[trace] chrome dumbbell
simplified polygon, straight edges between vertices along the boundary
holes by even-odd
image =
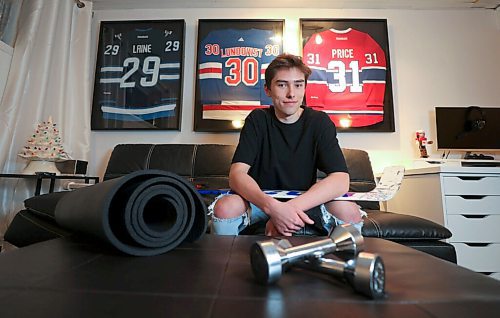
[[[348,224],[336,226],[330,234],[329,238],[297,246],[293,247],[285,248],[272,240],[256,242],[252,246],[250,252],[251,264],[253,273],[257,281],[264,284],[270,284],[275,282],[280,278],[284,268],[308,257],[320,257],[326,254],[337,252],[350,253],[354,256],[363,249],[363,237],[355,227]]]
[[[310,257],[296,264],[297,266],[308,269],[325,273],[336,277],[343,278],[352,286],[354,290],[371,298],[376,299],[382,298],[385,293],[385,268],[382,259],[376,254],[361,252],[354,258],[350,259],[345,262],[336,260],[319,257]]]

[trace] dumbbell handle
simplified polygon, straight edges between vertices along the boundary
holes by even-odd
[[[345,278],[346,270],[349,270],[346,262],[323,258],[322,257],[316,258],[312,257],[305,259],[301,262],[296,263],[297,266],[306,269],[324,273],[330,275],[341,278]]]
[[[319,257],[319,258],[310,257],[301,262],[297,263],[298,266],[316,271],[321,272],[337,277],[345,278],[352,287],[358,292],[375,299],[383,297],[385,293],[385,268],[381,258],[378,255],[364,252],[361,252],[357,257],[346,262]]]
[[[317,257],[321,257],[327,254],[338,252],[347,252],[354,255],[363,250],[363,238],[359,232],[351,225],[346,224],[333,229],[328,238],[321,240],[293,247],[286,248],[282,246],[280,250],[280,255],[282,256],[283,264],[291,263],[309,256]]]
[[[282,257],[282,264],[292,264],[298,260],[311,256],[318,257],[334,252],[335,252],[337,248],[337,244],[334,243],[332,239],[328,238],[329,239],[325,239],[309,243],[288,248],[284,249],[280,249],[280,253]]]

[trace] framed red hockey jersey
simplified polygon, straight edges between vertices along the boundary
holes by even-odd
[[[311,68],[312,73],[308,80],[306,91],[306,103],[309,107],[323,111],[328,114],[331,119],[336,125],[339,131],[367,131],[394,132],[394,124],[392,88],[387,30],[387,20],[381,19],[341,19],[323,20],[301,19],[301,29],[303,53],[303,60]]]
[[[277,56],[282,53],[283,20],[199,20],[197,59],[196,88],[194,122],[196,131],[236,131],[240,129],[238,125],[242,123],[251,110],[271,106],[271,101],[264,91],[265,71],[270,62]]]

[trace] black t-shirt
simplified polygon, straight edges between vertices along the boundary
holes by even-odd
[[[317,168],[327,174],[335,172],[347,172],[347,167],[336,137],[336,129],[334,124],[324,112],[314,110],[304,106],[304,111],[298,121],[292,124],[286,124],[281,122],[275,117],[274,107],[252,110],[245,120],[245,124],[241,132],[239,143],[233,158],[232,163],[241,162],[250,165],[249,175],[257,182],[262,189],[303,190],[307,190],[316,182]]]

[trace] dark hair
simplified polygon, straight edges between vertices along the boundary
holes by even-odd
[[[302,59],[298,56],[286,53],[284,53],[279,55],[270,63],[265,72],[265,86],[270,89],[272,80],[278,71],[279,70],[285,68],[285,69],[296,68],[300,70],[304,74],[306,82],[311,73],[311,69],[303,63]]]

